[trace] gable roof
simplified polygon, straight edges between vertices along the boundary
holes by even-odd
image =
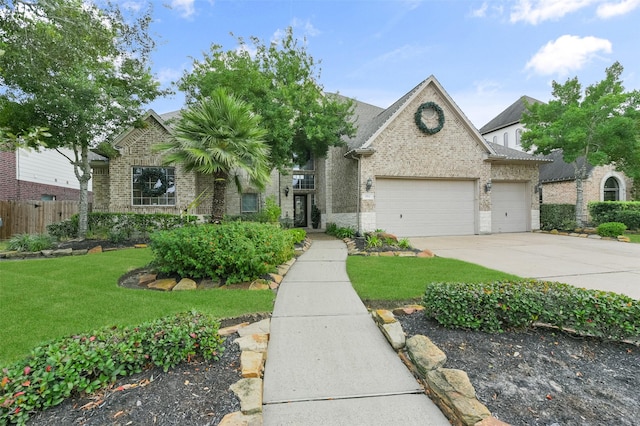
[[[546,156],[533,155],[526,152],[506,147],[497,143],[487,142],[495,152],[496,156],[490,156],[489,160],[500,162],[521,162],[544,163],[551,162],[555,160],[545,157]]]
[[[146,121],[149,119],[153,119],[162,127],[168,132],[170,132],[170,128],[166,125],[165,120],[152,109],[149,109],[141,119],[141,121]],[[125,140],[128,135],[136,129],[135,127],[131,126],[126,130],[119,135],[112,141],[112,145],[117,148],[122,141]]]
[[[576,175],[575,168],[573,163],[566,163],[563,158],[563,150],[556,150],[543,157],[552,161],[551,163],[547,163],[540,166],[539,177],[540,183],[546,183],[568,181],[576,180]],[[576,160],[578,167],[582,167],[585,162],[585,157],[581,157]],[[587,176],[591,173],[594,167],[587,162],[586,167]]]
[[[490,121],[482,127],[479,131],[483,135],[520,122],[522,115],[526,108],[526,103],[530,104],[543,102],[525,95],[521,97]]]
[[[435,89],[445,100],[450,108],[456,112],[470,131],[476,138],[478,143],[483,146],[490,155],[496,154],[492,148],[471,123],[466,116],[444,89],[435,77],[432,75],[417,85],[386,109],[382,109],[367,122],[357,122],[358,131],[355,137],[347,141],[348,151],[345,156],[349,156],[357,150],[366,150],[371,144],[378,134],[384,130],[406,107],[406,106],[428,86],[433,85]],[[372,114],[376,111],[367,107],[364,117],[367,113]],[[356,100],[356,104],[360,103]]]

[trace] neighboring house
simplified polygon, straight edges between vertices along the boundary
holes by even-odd
[[[354,119],[358,129],[356,136],[346,142],[346,146],[331,148],[326,156],[295,167],[289,174],[272,173],[272,183],[261,193],[247,185],[240,195],[231,184],[227,192],[227,214],[235,214],[259,210],[267,197],[273,196],[282,208],[282,216],[292,218],[296,226],[310,226],[311,207],[316,204],[322,213],[322,228],[329,222],[354,228],[364,232],[382,229],[400,236],[464,235],[498,232],[519,232],[539,229],[539,207],[536,189],[539,164],[547,160],[487,142],[466,117],[436,79],[432,75],[386,109],[356,101]],[[113,159],[99,158],[94,161],[94,211],[133,212],[209,213],[210,194],[205,194],[199,206],[190,205],[211,183],[209,178],[184,172],[180,166],[162,167],[160,155],[152,152],[151,146],[169,136],[171,130],[164,121],[176,113],[161,116],[150,110],[144,119],[149,125],[142,129],[130,129],[112,142],[121,155]]]
[[[576,172],[573,164],[567,164],[563,159],[561,150],[557,150],[544,157],[549,161],[540,165],[540,177],[538,189],[541,203],[556,204],[576,204]],[[594,166],[587,164],[587,178],[584,182],[584,213],[588,212],[587,203],[594,201],[624,201],[631,198],[632,181],[621,172],[616,171],[614,165]],[[525,127],[519,122],[526,108],[525,99],[528,104],[541,102],[533,98],[523,96],[481,128],[480,132],[486,140],[492,140],[522,151],[520,143],[520,136]],[[578,165],[584,164],[584,158],[578,158]]]
[[[78,181],[74,173],[73,167],[66,158],[54,150],[44,150],[40,151],[21,149],[11,152],[0,152],[0,201],[65,200],[78,200],[80,191]],[[69,150],[61,150],[72,159],[74,154]],[[93,190],[89,181],[89,191]]]

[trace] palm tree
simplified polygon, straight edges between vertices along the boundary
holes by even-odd
[[[225,212],[225,193],[229,178],[234,170],[242,170],[246,172],[251,184],[262,190],[270,178],[269,157],[269,147],[264,141],[267,131],[260,126],[261,117],[251,112],[250,105],[222,89],[218,89],[208,98],[204,98],[184,111],[174,130],[171,140],[154,146],[155,151],[164,153],[163,159],[164,165],[180,163],[185,170],[214,176],[211,212],[211,222],[221,222]],[[234,180],[240,193],[242,189],[238,175],[234,174]]]

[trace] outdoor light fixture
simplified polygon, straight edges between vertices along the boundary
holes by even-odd
[[[288,196],[290,189],[287,185],[284,190],[285,196],[285,197],[289,197]]]
[[[487,193],[491,191],[492,183],[490,179],[485,185],[485,192],[487,192]]]
[[[369,191],[371,188],[373,183],[371,178],[368,178],[366,182],[366,191]]]

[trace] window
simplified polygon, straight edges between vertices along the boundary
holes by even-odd
[[[614,177],[610,177],[605,181],[603,197],[603,201],[620,201],[620,195],[619,184],[618,180]]]
[[[506,131],[503,135],[503,143],[505,147],[508,147],[508,134]]]
[[[241,213],[253,213],[258,212],[258,194],[254,193],[243,193],[241,200]]]
[[[311,190],[315,189],[315,174],[293,174],[293,188],[299,190]]]
[[[515,134],[516,138],[515,142],[516,146],[520,146],[521,144],[521,139],[522,129],[516,129],[516,133]]]
[[[135,206],[145,206],[149,205],[166,206],[172,206],[176,204],[175,168],[151,167],[133,167],[132,180],[132,204]]]
[[[497,144],[497,137],[498,136],[494,135],[492,141],[492,142]]]

